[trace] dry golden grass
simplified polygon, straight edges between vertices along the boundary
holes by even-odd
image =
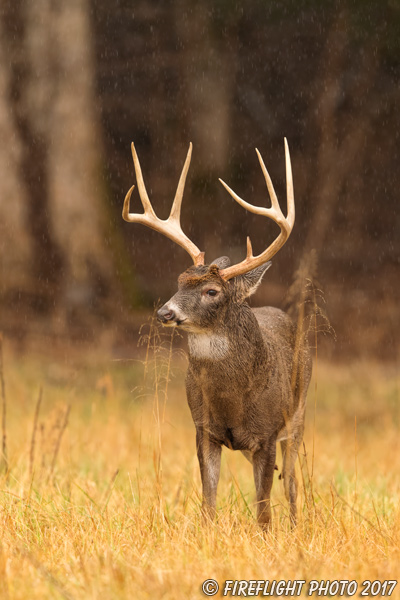
[[[399,378],[394,368],[370,364],[320,365],[310,388],[305,445],[297,470],[300,482],[299,525],[295,531],[290,531],[287,505],[277,473],[273,491],[273,531],[263,537],[254,520],[254,490],[251,467],[241,454],[224,450],[218,498],[218,517],[215,525],[202,529],[199,512],[200,488],[193,427],[184,392],[185,361],[179,355],[173,358],[171,372],[168,341],[165,354],[148,345],[146,370],[139,361],[99,361],[81,356],[75,360],[13,356],[6,353],[4,369],[7,400],[7,435],[9,470],[0,476],[0,597],[13,599],[76,598],[135,598],[191,599],[202,598],[201,583],[212,576],[222,584],[227,579],[357,579],[398,579],[400,560],[400,505]],[[39,386],[43,384],[43,397],[38,407]],[[397,587],[391,597],[400,597]]]

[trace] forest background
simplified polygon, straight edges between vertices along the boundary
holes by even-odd
[[[399,187],[400,1],[358,0],[343,2],[307,0],[279,2],[256,0],[244,4],[226,0],[106,1],[17,0],[1,3],[0,33],[0,331],[22,346],[32,339],[47,346],[66,339],[108,345],[118,353],[128,340],[134,353],[138,327],[145,313],[174,292],[177,275],[190,265],[187,255],[176,245],[143,226],[125,224],[121,217],[123,198],[135,179],[129,144],[134,140],[150,195],[159,216],[167,217],[190,140],[195,145],[183,206],[183,228],[210,260],[226,253],[236,262],[244,256],[246,235],[250,234],[258,252],[276,236],[276,226],[237,207],[218,182],[220,176],[248,201],[266,206],[269,200],[254,148],[260,149],[283,206],[285,201],[283,136],[289,139],[294,175],[297,220],[291,240],[278,255],[255,299],[256,304],[287,305],[287,293],[302,258],[314,250],[317,264],[316,286],[324,292],[326,313],[335,332],[326,347],[327,356],[397,360],[400,323],[397,300],[400,250],[398,195]],[[135,190],[132,205],[142,210]]]

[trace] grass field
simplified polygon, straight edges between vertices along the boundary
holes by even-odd
[[[305,442],[298,465],[300,487],[298,528],[291,532],[282,483],[276,474],[273,491],[273,530],[264,536],[255,524],[254,490],[251,467],[240,453],[224,450],[218,498],[218,517],[215,525],[202,529],[200,515],[200,478],[195,454],[194,431],[184,392],[185,360],[179,353],[170,360],[168,339],[164,349],[143,346],[147,361],[99,359],[98,353],[52,356],[16,355],[4,344],[4,373],[7,413],[6,421],[8,469],[0,474],[0,597],[14,599],[81,598],[184,599],[204,598],[200,585],[207,578],[215,578],[222,588],[227,579],[302,580],[394,580],[400,573],[400,440],[399,375],[394,367],[361,362],[339,366],[319,362],[309,392]],[[391,596],[400,598],[400,583]]]

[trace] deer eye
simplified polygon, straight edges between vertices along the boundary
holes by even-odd
[[[210,289],[206,291],[206,293],[208,296],[215,297],[218,293],[218,291],[214,289]]]

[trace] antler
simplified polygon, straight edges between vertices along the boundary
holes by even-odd
[[[247,236],[247,256],[242,262],[231,266],[220,271],[220,275],[224,280],[228,280],[238,275],[244,274],[257,267],[263,264],[273,257],[284,244],[288,238],[292,230],[295,219],[295,211],[293,183],[289,148],[285,137],[285,156],[286,170],[287,192],[287,200],[288,214],[286,219],[282,212],[271,180],[262,158],[258,150],[256,150],[261,167],[264,175],[271,200],[272,208],[266,208],[252,205],[241,199],[225,182],[220,179],[220,181],[234,199],[242,206],[254,214],[262,215],[270,218],[278,224],[281,230],[280,234],[266,250],[257,256],[253,256],[251,241]]]
[[[192,151],[192,143],[190,143],[188,152],[179,181],[175,196],[169,217],[165,220],[159,219],[156,215],[150,202],[145,186],[138,157],[133,142],[131,147],[138,188],[139,194],[144,210],[144,214],[129,213],[131,195],[135,186],[132,186],[125,197],[122,215],[124,220],[131,223],[140,223],[149,227],[163,234],[178,244],[188,252],[196,266],[204,264],[204,254],[183,232],[180,223],[180,215],[184,189],[186,178],[190,163]]]

